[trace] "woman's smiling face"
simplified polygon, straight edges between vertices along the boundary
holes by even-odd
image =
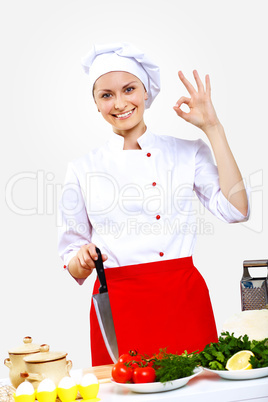
[[[111,124],[115,133],[123,135],[130,130],[142,128],[140,129],[144,131],[144,123],[143,116],[145,108],[145,101],[148,97],[147,93],[142,82],[135,76],[127,72],[116,71],[107,73],[96,80],[93,93],[96,104],[104,119]]]

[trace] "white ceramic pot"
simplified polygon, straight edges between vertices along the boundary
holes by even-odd
[[[57,386],[61,379],[66,376],[69,376],[69,372],[72,367],[72,361],[66,361],[67,352],[49,352],[49,346],[44,344],[40,346],[40,352],[33,355],[30,355],[24,358],[26,369],[25,371],[21,373],[21,377],[26,379],[31,382],[35,389],[37,388],[39,384],[43,379],[48,378],[52,380],[55,384]]]
[[[31,354],[35,354],[40,352],[40,345],[34,344],[32,342],[32,338],[28,336],[23,339],[23,344],[18,347],[8,350],[9,358],[4,359],[4,364],[10,369],[9,374],[10,380],[13,386],[17,388],[24,380],[20,375],[21,372],[25,371],[26,367],[23,359]]]

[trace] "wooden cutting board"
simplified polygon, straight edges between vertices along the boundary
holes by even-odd
[[[89,368],[83,370],[83,375],[89,373],[93,373],[98,379],[100,383],[110,382],[111,376],[111,372],[113,365],[114,364],[109,364],[111,365],[106,365],[93,367]]]

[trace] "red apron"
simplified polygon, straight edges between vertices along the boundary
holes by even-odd
[[[105,270],[108,289],[118,345],[119,355],[134,349],[143,354],[151,355],[158,352],[160,348],[167,348],[167,352],[182,354],[186,349],[189,353],[197,350],[201,351],[209,342],[217,342],[217,332],[209,294],[205,281],[193,264],[192,257],[183,258],[107,269]],[[108,353],[101,334],[94,307],[92,302],[90,314],[90,326],[92,365],[95,366],[113,363]],[[99,283],[97,278],[94,287],[93,294],[98,293]]]

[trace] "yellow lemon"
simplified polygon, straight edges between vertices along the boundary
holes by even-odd
[[[252,369],[252,366],[249,361],[251,356],[254,356],[253,352],[247,350],[243,350],[236,353],[228,360],[226,365],[226,369],[231,371],[232,370],[245,370]]]

